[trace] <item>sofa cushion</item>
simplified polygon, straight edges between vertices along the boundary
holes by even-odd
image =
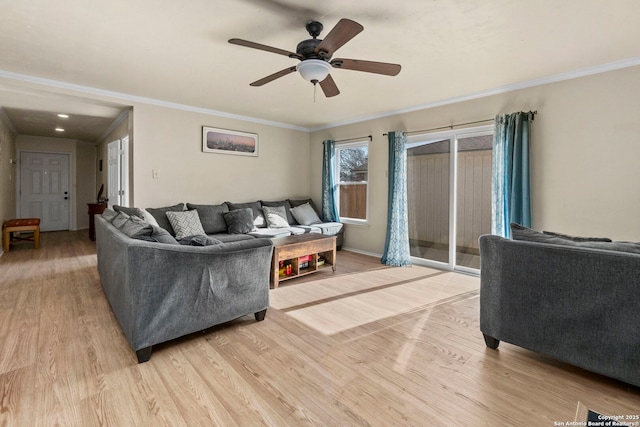
[[[201,205],[186,203],[187,209],[197,211],[204,230],[206,234],[223,233],[227,231],[227,226],[223,216],[224,213],[229,212],[229,208],[225,202],[219,205]]]
[[[288,230],[290,230],[292,234],[296,235],[301,234],[313,233],[322,234],[322,230],[321,228],[314,225],[310,226],[297,225],[289,228]]]
[[[159,226],[170,232],[169,233],[173,236],[175,236],[175,232],[172,227],[165,213],[169,211],[176,212],[180,212],[184,210],[184,203],[180,203],[175,205],[166,207],[156,208],[146,208],[147,212],[151,214],[156,220]]]
[[[297,224],[296,220],[293,216],[290,211],[291,207],[289,200],[274,201],[264,201],[260,201],[262,207],[280,207],[280,206],[284,207],[285,214],[286,214],[285,218],[286,218],[288,224],[292,224],[293,225]]]
[[[263,215],[262,207],[259,201],[244,203],[233,203],[227,201],[226,204],[228,205],[229,211],[242,209],[249,208],[252,210],[253,218],[253,225],[258,228],[262,227],[266,227],[266,223],[265,219]]]
[[[518,224],[510,224],[513,240],[519,240],[576,247],[588,248],[622,252],[636,253],[640,253],[640,243],[628,242],[585,241],[576,241],[539,232]]]
[[[292,234],[289,228],[260,228],[253,231],[248,234],[258,238],[274,238],[290,236]]]
[[[547,231],[542,230],[543,235],[544,234],[553,236],[574,241],[579,242],[589,241],[593,241],[612,242],[612,240],[608,238],[592,237],[587,237],[573,236],[555,232]]]
[[[142,219],[144,219],[143,212],[142,214],[142,209],[134,207],[126,207],[118,205],[114,205],[113,210],[117,212],[124,212],[130,216],[136,216]]]
[[[286,213],[285,206],[275,206],[271,207],[267,206],[263,206],[263,210],[265,218],[266,219],[268,228],[287,228],[290,226],[288,221]]]
[[[237,209],[231,210],[223,214],[227,226],[228,234],[246,234],[255,229],[254,224],[255,217],[251,208],[247,207],[248,208]]]
[[[321,229],[322,230],[322,234],[329,235],[335,235],[339,233],[342,229],[343,228],[343,224],[338,222],[322,222],[324,223],[315,224],[311,227],[317,227]]]
[[[310,225],[320,223],[322,222],[315,211],[308,202],[293,208],[291,208],[290,211],[293,216],[296,220],[299,225],[309,226]]]
[[[192,210],[190,211],[174,212],[170,211],[166,212],[168,218],[171,225],[175,232],[176,239],[179,240],[188,236],[199,235],[204,235],[206,234],[203,228],[197,211]]]

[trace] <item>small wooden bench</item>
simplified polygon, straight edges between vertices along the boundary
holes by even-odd
[[[40,237],[40,218],[22,218],[20,219],[11,219],[4,222],[3,227],[3,232],[4,252],[9,252],[11,244],[20,241],[33,241],[35,249],[39,249]],[[17,232],[31,232],[32,234],[27,237],[18,237],[13,234]]]

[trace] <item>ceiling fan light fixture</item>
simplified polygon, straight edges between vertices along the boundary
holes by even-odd
[[[315,59],[308,59],[300,62],[296,67],[296,69],[305,80],[315,84],[322,81],[327,77],[330,72],[332,67],[327,61]]]

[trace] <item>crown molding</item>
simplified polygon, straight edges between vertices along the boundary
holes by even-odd
[[[72,90],[86,94],[101,96],[115,99],[121,102],[130,103],[139,103],[175,109],[185,111],[239,120],[276,127],[307,132],[311,131],[309,128],[252,117],[229,113],[221,111],[161,100],[91,87],[50,79],[0,70],[0,78],[4,78],[58,89]]]
[[[460,96],[402,109],[390,111],[376,115],[364,116],[357,118],[310,129],[311,132],[330,129],[338,127],[382,118],[397,115],[443,106],[510,92],[519,90],[563,81],[616,70],[640,65],[640,57],[636,57],[595,66],[522,82]]]
[[[33,76],[0,70],[0,78],[3,78],[61,89],[72,90],[87,94],[106,97],[129,103],[139,103],[169,108],[202,114],[239,120],[259,124],[311,133],[357,123],[438,107],[529,88],[563,81],[640,65],[640,56],[627,59],[563,73],[486,90],[401,109],[389,111],[381,114],[365,116],[317,127],[310,128],[284,123],[271,121],[253,117],[240,115],[199,107],[118,92]]]
[[[126,119],[129,117],[130,108],[125,110],[126,111],[121,112],[119,116],[111,123],[97,139],[95,143],[96,146],[103,142],[110,133]]]

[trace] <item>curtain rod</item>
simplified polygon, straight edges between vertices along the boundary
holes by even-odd
[[[487,119],[470,122],[456,124],[440,127],[423,130],[411,131],[405,132],[408,134],[424,133],[439,130],[448,129],[452,129],[456,127],[493,121],[496,119],[491,117],[491,119]],[[533,122],[536,113],[537,115],[537,110],[533,111],[526,112],[531,116]],[[387,133],[383,133],[383,136],[387,136]]]
[[[371,141],[372,141],[372,135],[367,135],[367,136],[351,138],[339,140],[334,141],[334,143],[344,142],[361,140],[367,138]]]

